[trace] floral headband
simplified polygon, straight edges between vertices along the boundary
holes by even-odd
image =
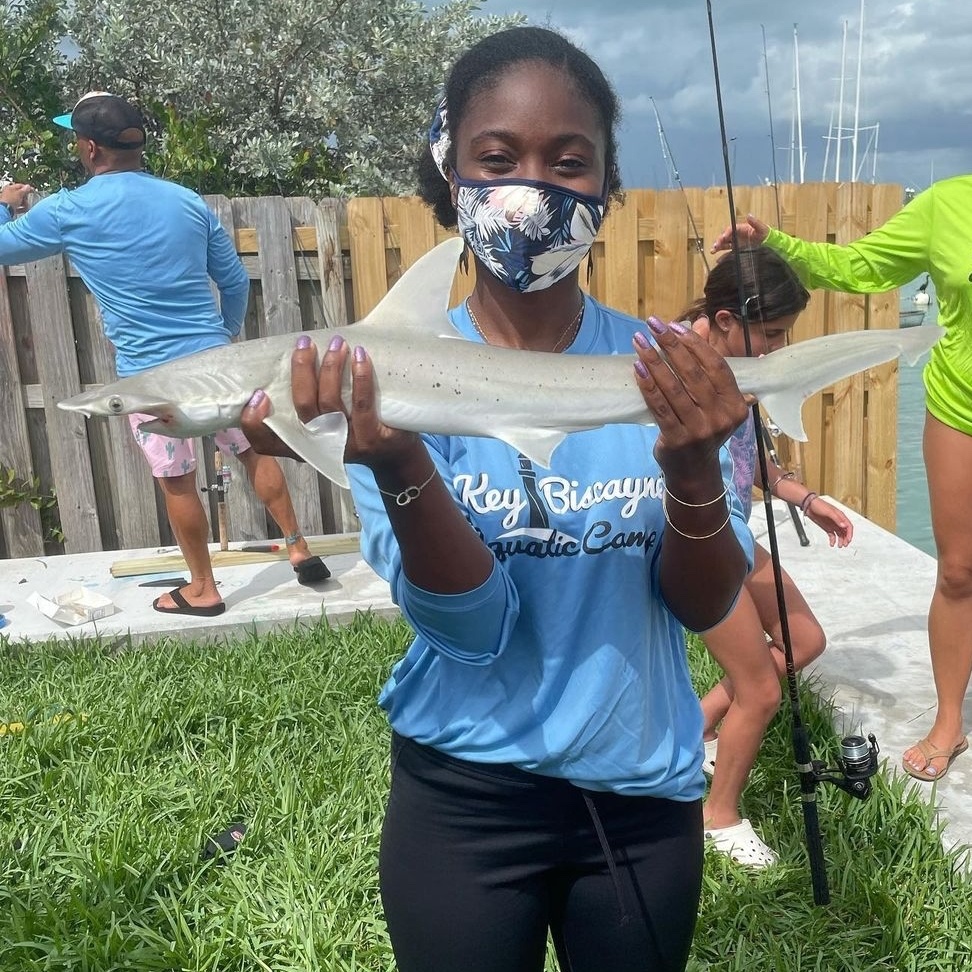
[[[436,109],[429,132],[429,140],[430,150],[442,177],[448,181],[448,166],[446,162],[446,157],[451,146],[451,139],[448,124],[448,114],[446,101],[443,96]]]

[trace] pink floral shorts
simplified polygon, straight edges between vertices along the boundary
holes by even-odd
[[[135,438],[149,463],[153,478],[164,478],[182,476],[195,470],[196,464],[193,438],[176,438],[156,433],[142,431],[138,427],[140,423],[153,420],[155,416],[141,413],[129,414],[129,422]],[[236,456],[250,448],[250,444],[239,429],[228,429],[216,433],[214,437],[217,447],[223,452]]]

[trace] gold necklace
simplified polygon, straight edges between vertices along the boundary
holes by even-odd
[[[585,308],[585,303],[582,297],[581,305],[577,314],[568,324],[549,353],[555,353],[571,345],[576,338],[583,316]],[[471,307],[470,298],[467,298],[465,303],[471,321],[476,331],[486,344],[491,344]],[[566,341],[569,335],[572,340]]]

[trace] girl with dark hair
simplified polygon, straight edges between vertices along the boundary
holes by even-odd
[[[743,865],[760,869],[776,862],[778,856],[757,834],[748,819],[739,817],[740,800],[765,730],[781,702],[780,678],[785,672],[781,624],[770,553],[757,543],[754,566],[729,617],[701,635],[709,651],[724,670],[726,676],[702,698],[705,750],[703,770],[713,777],[704,807],[705,835],[715,849]],[[749,324],[750,352],[757,356],[782,348],[797,318],[809,301],[809,294],[787,262],[768,249],[755,248],[722,258],[710,271],[702,297],[683,313],[722,356],[741,357],[747,354],[744,318]],[[845,547],[852,540],[853,526],[845,514],[767,459],[767,484],[761,481],[757,462],[754,425],[751,414],[729,440],[736,490],[748,512],[753,482],[785,501],[797,505],[805,516],[826,532],[831,546]],[[794,666],[798,671],[819,656],[826,646],[825,634],[790,576],[782,571]],[[749,295],[745,316],[739,306],[740,292]]]
[[[391,789],[380,850],[381,896],[400,972],[541,972],[549,933],[563,969],[584,972],[685,969],[697,914],[703,853],[701,711],[687,671],[683,629],[708,630],[728,615],[749,568],[753,541],[733,485],[726,438],[746,417],[746,404],[723,357],[687,325],[640,321],[611,310],[581,292],[577,271],[619,186],[614,136],[619,111],[610,85],[590,58],[552,30],[516,27],[483,39],[455,63],[433,122],[420,189],[444,226],[458,225],[475,262],[475,290],[449,316],[463,339],[536,352],[631,355],[634,378],[657,426],[616,425],[575,433],[557,447],[548,470],[497,439],[404,433],[380,424],[368,351],[333,338],[318,369],[309,339],[300,339],[292,361],[295,407],[305,421],[321,413],[344,412],[350,429],[345,458],[362,527],[362,555],[388,582],[416,637],[379,696],[393,726]],[[267,451],[287,452],[260,424],[270,406],[257,392],[243,420]],[[350,407],[341,403],[341,378],[348,369],[353,383]]]
[[[934,721],[927,734],[902,753],[902,769],[912,777],[930,783],[942,778],[969,745],[964,729],[964,705],[972,674],[972,403],[972,201],[972,175],[966,174],[937,182],[919,194],[882,225],[849,244],[806,241],[775,229],[751,215],[734,232],[746,246],[762,245],[779,253],[797,270],[806,286],[857,293],[881,293],[903,285],[923,274],[931,277],[938,297],[939,322],[946,334],[935,344],[923,372],[926,398],[923,450],[933,531],[937,555],[937,579],[928,614],[929,651],[937,704]],[[734,228],[726,228],[713,245],[713,251],[731,248]]]

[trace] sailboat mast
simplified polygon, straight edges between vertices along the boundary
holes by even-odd
[[[860,16],[858,46],[857,68],[854,123],[852,145],[852,153],[851,176],[852,181],[857,181],[858,175],[858,167],[857,162],[858,154],[859,122],[861,87],[863,48],[864,4],[865,0],[860,1]]]
[[[797,31],[797,24],[794,23],[793,31],[794,51],[795,97],[797,137],[799,182],[802,184],[805,180],[805,154],[803,140],[802,112],[801,103],[799,53]]]
[[[835,181],[840,183],[841,155],[843,132],[844,84],[845,80],[846,54],[848,22],[845,18],[843,25],[841,60],[837,115],[837,137],[835,161]]]

